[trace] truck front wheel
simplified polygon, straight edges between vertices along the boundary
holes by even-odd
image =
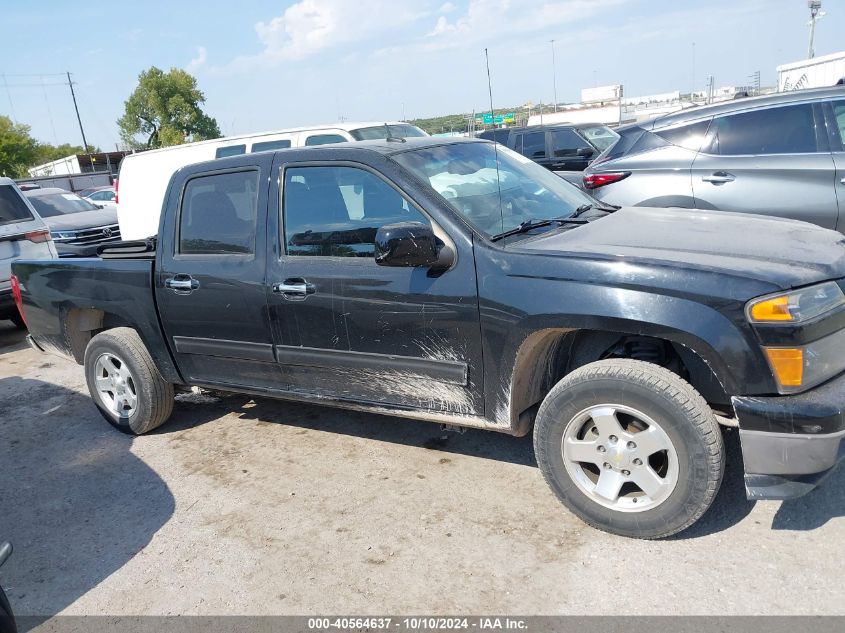
[[[101,333],[92,338],[85,351],[84,364],[86,379],[90,394],[100,412],[107,421],[121,431],[139,435],[155,429],[168,419],[172,411],[174,396],[173,385],[163,379],[138,334],[131,328],[115,328]]]
[[[665,537],[686,529],[701,517],[715,498],[723,475],[724,449],[720,429],[708,405],[694,388],[674,373],[657,365],[626,359],[597,361],[580,368],[565,377],[549,392],[538,412],[534,433],[534,443],[538,464],[547,482],[558,497],[573,513],[592,526],[618,535],[648,539]]]

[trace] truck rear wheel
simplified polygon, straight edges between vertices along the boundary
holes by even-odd
[[[115,328],[101,333],[92,338],[85,351],[84,364],[86,379],[90,394],[100,412],[108,422],[123,432],[140,435],[158,427],[168,419],[172,411],[174,396],[173,385],[163,379],[138,334],[131,328]]]
[[[681,531],[695,523],[710,506],[721,484],[724,465],[724,449],[720,430],[711,410],[698,392],[676,374],[657,365],[628,359],[615,359],[595,362],[580,368],[565,377],[549,392],[538,412],[534,433],[534,446],[539,467],[552,490],[569,509],[587,523],[605,531],[629,537],[648,539],[665,537]]]

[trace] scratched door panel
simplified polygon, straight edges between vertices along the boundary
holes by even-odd
[[[310,237],[324,230],[316,216],[326,215],[327,195],[315,211],[310,211],[300,225],[290,211],[284,227],[268,227],[268,235],[280,235],[279,256],[268,259],[268,281],[309,284],[309,294],[297,297],[272,292],[267,304],[284,388],[324,397],[470,415],[483,414],[480,330],[471,237],[459,235],[453,237],[457,260],[452,270],[433,274],[426,268],[396,268],[377,265],[370,253],[373,238],[368,233],[359,245],[346,240],[337,250],[322,244],[318,255],[308,253],[305,244],[318,242]],[[279,183],[303,196],[307,191],[297,183],[309,181],[309,192],[318,191],[328,180],[342,189],[342,217],[331,217],[332,236],[348,234],[367,221],[367,204],[376,198],[367,187],[382,185],[369,175],[350,186],[351,172],[297,172],[295,162],[280,170]],[[415,221],[430,220],[406,201],[397,213]],[[278,204],[285,192],[270,193],[271,203]],[[381,219],[382,224],[397,220]]]

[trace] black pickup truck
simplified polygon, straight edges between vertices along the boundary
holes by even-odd
[[[606,206],[516,152],[486,141],[425,139],[379,141],[250,154],[184,167],[174,174],[167,191],[156,240],[107,247],[98,258],[14,263],[16,293],[35,348],[74,357],[84,368],[92,399],[107,420],[118,428],[141,435],[169,418],[175,390],[194,386],[338,406],[522,436],[532,431],[538,467],[561,502],[590,524],[620,535],[654,539],[684,530],[705,513],[720,487],[725,457],[721,425],[739,427],[749,497],[785,499],[810,491],[845,454],[845,243],[841,234],[801,222],[745,214]]]

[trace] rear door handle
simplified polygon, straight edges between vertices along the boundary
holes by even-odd
[[[178,294],[189,294],[200,286],[199,281],[187,274],[181,273],[165,280],[165,287],[172,290]]]
[[[300,301],[304,300],[307,296],[316,293],[316,286],[302,278],[290,278],[282,282],[275,283],[272,288],[273,292],[282,295],[286,300]]]
[[[711,183],[716,184],[721,184],[734,181],[736,176],[727,172],[722,171],[718,171],[708,176],[703,176],[702,181]]]
[[[845,184],[845,177],[844,177],[839,181],[843,184]]]

